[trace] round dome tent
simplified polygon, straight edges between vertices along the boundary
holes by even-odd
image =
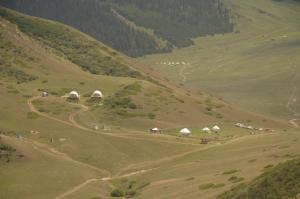
[[[219,128],[216,124],[212,129],[212,131],[216,133],[220,131],[221,130],[220,127]]]
[[[183,135],[190,135],[191,133],[191,132],[188,128],[184,128],[180,130],[180,134]]]
[[[211,131],[210,130],[208,127],[204,127],[202,130],[202,131],[207,133]]]
[[[92,93],[91,98],[101,98],[99,99],[103,98],[103,95],[101,91],[97,90]]]
[[[78,92],[74,91],[71,91],[69,94],[69,99],[79,99],[80,96],[79,96]]]

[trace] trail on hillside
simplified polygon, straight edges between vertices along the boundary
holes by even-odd
[[[149,161],[141,163],[135,164],[130,165],[123,169],[119,171],[120,172],[116,175],[121,175],[121,173],[127,170],[128,170],[140,167],[146,168],[147,167],[155,167],[155,165],[166,162],[174,160],[191,154],[203,151],[214,148],[220,146],[222,146],[230,144],[246,139],[254,137],[257,137],[269,135],[275,135],[279,133],[274,132],[276,133],[267,133],[251,135],[247,135],[239,137],[229,140],[224,143],[220,143],[220,142],[212,144],[213,145],[207,145],[197,149],[184,152],[179,154],[173,155],[163,158],[157,160]]]
[[[298,90],[296,86],[295,85],[291,93],[291,94],[288,99],[288,101],[286,105],[287,110],[291,112],[296,117],[289,120],[289,122],[293,127],[298,128],[299,126],[296,121],[297,121],[300,115],[300,112],[299,112],[292,108],[293,107],[291,106],[297,102],[297,90]],[[294,85],[294,83],[296,80],[298,74],[296,70],[295,73],[291,81]],[[289,66],[290,64],[292,68],[293,67],[297,68],[295,63],[293,62],[289,59]]]
[[[299,126],[297,123],[298,119],[292,119],[290,120],[289,121],[290,125],[291,124],[296,128],[300,127]]]
[[[187,67],[186,65],[183,65],[180,70],[179,72],[179,76],[182,77],[181,84],[185,84],[185,83],[187,79],[185,72],[185,71]]]
[[[45,154],[52,156],[56,158],[62,159],[66,161],[71,162],[75,164],[83,166],[96,171],[103,173],[111,173],[108,171],[83,162],[81,162],[72,158],[68,155],[65,153],[59,151],[54,148],[51,147],[46,144],[45,144],[38,142],[22,137],[22,139],[21,140],[27,143],[30,143],[34,149],[39,151]]]
[[[94,179],[89,179],[84,182],[83,183],[78,185],[71,189],[56,197],[53,199],[61,199],[66,197],[76,192],[84,187],[89,184],[93,182],[95,182],[100,180],[102,179],[92,178]]]
[[[300,113],[296,111],[291,107],[297,100],[296,95],[297,89],[295,86],[290,96],[286,105],[287,110],[291,112],[296,118],[294,118],[290,120],[289,121],[289,122],[293,127],[298,128],[299,126],[296,121],[297,121],[299,116],[300,116]]]
[[[56,158],[64,160],[82,166],[87,167],[87,168],[101,172],[102,174],[106,173],[109,174],[111,173],[105,170],[73,159],[69,156],[68,155],[53,148],[45,144],[41,143],[22,137],[20,140],[24,142],[28,143],[36,150],[40,152]],[[61,199],[79,190],[89,184],[98,181],[109,181],[115,179],[129,177],[135,175],[141,174],[147,172],[157,169],[158,168],[154,168],[146,170],[145,169],[132,172],[121,175],[117,175],[112,177],[111,176],[99,178],[95,178],[89,179],[78,185],[63,193],[57,197],[54,198],[57,199]],[[11,139],[9,136],[1,135],[0,136],[6,139]]]
[[[89,184],[98,181],[108,181],[114,179],[128,177],[140,174],[157,169],[157,164],[177,159],[185,156],[194,153],[210,149],[218,146],[222,146],[225,144],[230,144],[239,141],[243,139],[247,139],[249,137],[275,134],[277,133],[270,133],[264,134],[251,135],[240,137],[227,141],[224,143],[215,143],[215,144],[199,148],[178,154],[170,156],[157,160],[151,161],[135,164],[130,165],[120,171],[113,177],[95,178],[89,179],[78,185],[63,193],[54,199],[61,199],[66,197],[76,192],[84,187]],[[76,122],[75,117],[80,113],[88,111],[88,107],[81,105],[83,110],[76,111],[69,116],[69,122],[58,119],[40,112],[35,108],[31,102],[41,97],[33,97],[28,100],[28,105],[30,110],[40,115],[58,122],[83,130],[99,134],[108,135],[112,134],[100,133],[82,126]],[[36,149],[46,153],[54,155],[59,157],[65,160],[70,161],[83,166],[103,172],[104,170],[87,164],[73,159],[66,154],[59,152],[55,149],[43,144],[34,141],[30,143],[33,143],[36,147]],[[135,138],[117,135],[112,135],[115,137],[138,140],[138,139],[142,140],[146,140],[159,142],[162,140],[154,140],[142,138]],[[143,168],[150,167],[150,169],[136,169],[137,171],[130,172],[125,172],[126,170],[133,170],[138,167]],[[191,143],[187,143],[168,141],[164,141],[166,142],[180,144],[193,144]]]
[[[62,199],[72,194],[73,194],[81,189],[86,186],[94,182],[103,181],[109,181],[115,179],[129,177],[135,175],[141,174],[146,172],[154,170],[155,168],[153,169],[145,170],[141,170],[125,174],[121,175],[122,176],[109,177],[99,178],[95,178],[89,179],[78,185],[65,192],[58,196],[53,199]]]
[[[88,107],[84,105],[80,104],[80,105],[83,109],[82,111],[82,109],[73,113],[69,116],[69,121],[65,121],[48,115],[44,113],[38,111],[35,107],[32,102],[35,100],[42,98],[41,96],[35,96],[29,99],[28,99],[27,103],[29,107],[30,111],[34,112],[39,115],[44,117],[55,121],[69,126],[83,130],[91,133],[108,136],[132,140],[137,140],[146,141],[157,142],[173,144],[190,145],[199,145],[201,144],[192,143],[188,143],[175,141],[161,140],[154,140],[150,138],[144,138],[132,137],[128,135],[126,135],[115,133],[102,132],[90,129],[81,125],[76,122],[75,117],[80,113],[88,111]]]
[[[178,76],[181,77],[181,84],[185,85],[184,84],[186,83],[187,79],[187,75],[192,74],[189,72],[188,74],[186,71],[191,64],[189,63],[185,63],[187,64],[183,64],[178,73]]]

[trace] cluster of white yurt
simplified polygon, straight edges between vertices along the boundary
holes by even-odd
[[[101,91],[97,90],[96,90],[92,93],[91,98],[100,99],[104,98],[103,97],[103,95]],[[68,98],[71,99],[79,99],[80,97],[79,93],[76,91],[72,91],[68,94]]]
[[[221,131],[221,128],[218,126],[217,125],[213,126],[211,129],[208,127],[204,127],[202,130],[203,132],[208,133],[212,131],[213,132],[217,133]]]
[[[204,127],[202,130],[203,132],[208,133],[212,132],[217,133],[221,131],[221,128],[218,126],[217,125],[213,126],[211,129],[208,127]],[[180,135],[182,135],[186,136],[191,134],[191,132],[188,128],[184,128],[179,131]]]
[[[188,128],[184,128],[180,130],[180,134],[186,136],[190,135],[191,133],[191,132]]]

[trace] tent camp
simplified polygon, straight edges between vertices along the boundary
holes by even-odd
[[[205,127],[201,130],[206,133],[210,132],[210,129],[207,127]]]
[[[220,127],[219,128],[216,124],[212,129],[212,131],[216,133],[220,131],[221,130]]]
[[[71,99],[79,99],[80,98],[80,94],[79,96],[78,92],[74,91],[71,91],[69,94],[68,98]]]
[[[93,92],[91,96],[91,98],[95,98],[102,99],[103,97],[103,95],[101,91],[97,90]]]
[[[191,132],[188,128],[184,128],[180,130],[180,134],[183,135],[190,135],[191,133]]]

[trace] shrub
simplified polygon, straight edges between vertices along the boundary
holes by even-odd
[[[9,151],[7,152],[17,151],[15,149],[5,144],[0,143],[0,152],[1,150],[4,151]]]
[[[268,170],[264,173],[255,179],[247,185],[243,183],[220,195],[217,199],[245,199],[243,198],[260,199],[264,198],[271,199],[289,199],[296,198],[297,194],[299,194],[300,176],[300,159],[294,159],[296,160],[291,160],[281,164]]]
[[[215,185],[211,188],[217,189],[215,188],[220,188],[225,186],[225,184],[221,183],[219,184],[213,184]]]
[[[222,184],[207,183],[209,184],[204,184],[199,186],[200,191],[201,190],[204,190],[212,188],[212,189],[219,188],[225,186],[225,184],[220,183]]]
[[[228,170],[230,171],[223,172],[223,176],[224,175],[232,174],[238,172],[238,170]]]
[[[185,181],[190,181],[195,179],[195,177],[190,177],[185,179],[187,180]]]
[[[148,115],[149,119],[155,119],[156,115],[152,113],[149,113]]]
[[[232,181],[230,182],[235,183],[243,181],[245,179],[243,177],[239,177],[233,176],[229,178],[228,181]]]
[[[124,196],[124,192],[123,191],[118,189],[113,189],[115,190],[111,191],[111,195],[110,193],[111,197],[123,197]]]
[[[209,106],[207,107],[206,108],[207,111],[212,111],[212,107]]]
[[[125,198],[131,198],[135,196],[136,195],[136,191],[132,190],[128,191],[125,193]]]

